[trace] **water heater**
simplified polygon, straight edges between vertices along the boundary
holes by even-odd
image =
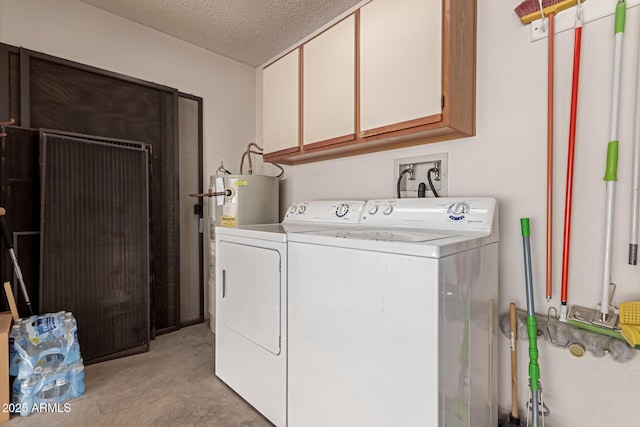
[[[259,175],[228,175],[223,177],[226,194],[224,200],[220,222],[220,226],[234,228],[241,225],[275,223],[279,222],[279,178]]]

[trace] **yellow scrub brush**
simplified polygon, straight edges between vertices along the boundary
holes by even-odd
[[[640,349],[640,302],[625,302],[620,304],[619,313],[619,325],[622,335],[632,348]]]

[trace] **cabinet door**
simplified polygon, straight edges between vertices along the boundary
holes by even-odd
[[[355,17],[351,15],[304,45],[303,49],[303,144],[307,144],[339,138],[343,140],[355,139]]]
[[[299,50],[296,49],[268,66],[263,71],[263,146],[265,153],[271,153],[299,146]]]
[[[380,128],[441,113],[442,81],[442,0],[374,0],[361,8],[360,23],[360,36],[361,128],[367,135],[386,131]]]

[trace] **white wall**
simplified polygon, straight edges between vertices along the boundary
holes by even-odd
[[[104,11],[76,0],[0,0],[0,42],[37,51],[171,87],[203,98],[204,130],[204,164],[203,183],[205,191],[209,185],[209,176],[214,174],[220,162],[224,161],[225,167],[235,173],[239,167],[241,153],[255,135],[255,74],[252,68]],[[205,262],[205,285],[208,277],[208,243],[206,243]]]
[[[530,43],[529,28],[521,25],[512,10],[520,1],[478,0],[477,65],[477,137],[302,165],[287,167],[282,205],[301,199],[394,197],[393,159],[444,152],[449,152],[449,194],[453,196],[495,196],[500,202],[500,310],[505,313],[511,300],[526,308],[522,251],[519,217],[531,217],[535,296],[537,313],[546,313],[549,306],[559,306],[565,183],[573,45],[573,30],[556,36],[556,83],[554,209],[554,290],[551,305],[544,299],[546,194],[546,40]],[[613,20],[612,16],[586,25],[584,29],[575,166],[569,303],[595,307],[598,301],[602,271],[605,185],[603,179],[608,138],[613,49]],[[640,356],[625,364],[616,363],[608,356],[598,360],[589,354],[578,360],[567,351],[542,343],[540,354],[544,397],[552,413],[546,422],[559,426],[638,425],[637,416],[631,408],[636,408],[640,376]],[[640,6],[628,10],[623,79],[622,110],[620,122],[620,156],[616,197],[612,278],[618,285],[615,302],[640,299],[640,268],[626,265],[630,210],[632,143],[636,63],[640,22]],[[508,340],[500,336],[500,406],[510,409],[510,365]],[[520,407],[527,398],[527,342],[522,340],[519,345]],[[258,90],[258,133],[261,126],[260,95]]]

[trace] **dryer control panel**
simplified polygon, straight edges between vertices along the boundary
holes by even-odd
[[[365,201],[307,201],[292,203],[287,210],[283,223],[300,222],[347,224],[358,224],[365,205]]]

